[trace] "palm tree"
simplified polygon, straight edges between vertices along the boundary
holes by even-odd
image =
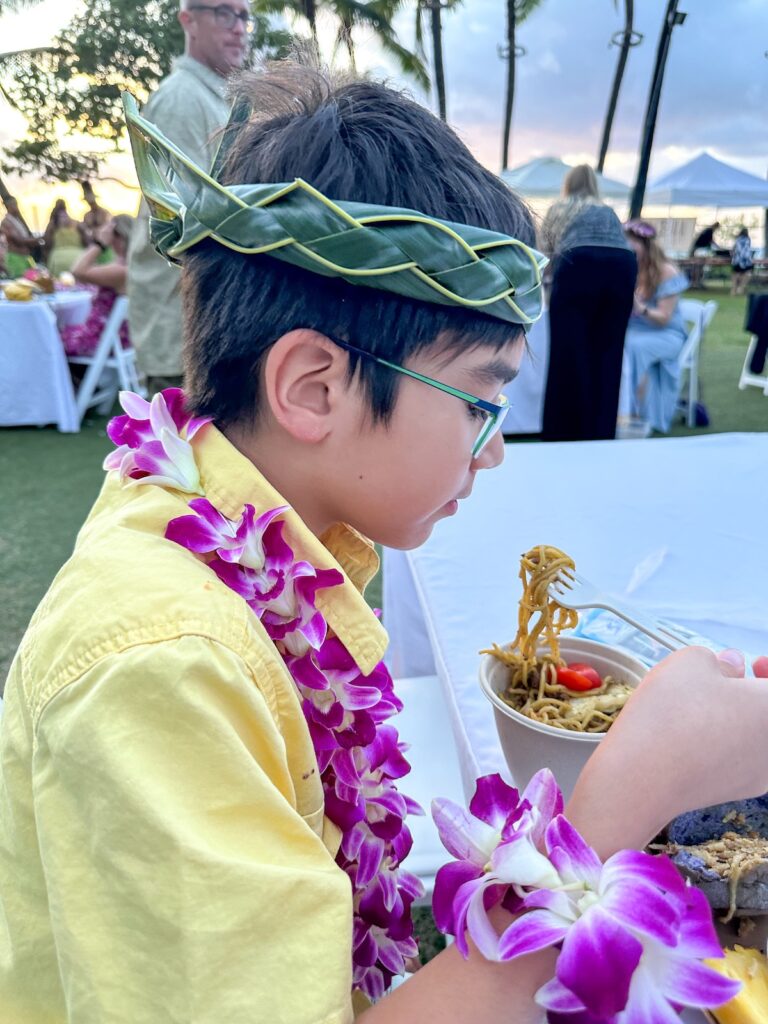
[[[597,171],[602,173],[609,144],[613,121],[626,64],[630,48],[639,45],[643,38],[642,34],[633,30],[634,0],[624,0],[625,16],[625,22],[623,30],[615,34],[611,40],[611,45],[616,45],[620,47],[619,55],[604,125],[597,165]],[[618,9],[618,0],[614,0],[614,6]]]
[[[673,28],[683,24],[688,14],[678,10],[679,0],[668,0],[658,44],[645,116],[637,176],[631,199],[629,215],[630,219],[636,218],[641,215],[654,136],[663,81]]]
[[[508,166],[513,107],[514,101],[516,58],[525,54],[525,49],[517,45],[516,38],[516,28],[541,4],[542,0],[506,0],[506,22],[507,30],[505,47],[498,47],[499,56],[507,61],[507,78],[505,112],[503,126],[502,169],[506,170]]]
[[[351,65],[355,67],[355,49],[353,32],[356,27],[368,27],[374,31],[383,49],[396,59],[404,73],[413,77],[425,88],[428,84],[428,76],[422,60],[399,42],[391,20],[404,0],[255,0],[254,10],[264,14],[290,14],[304,19],[308,24],[315,52],[319,53],[317,18],[322,10],[330,14],[338,21],[336,48],[343,47],[347,50]]]
[[[32,6],[36,3],[40,2],[40,0],[0,0],[0,15],[15,13],[26,7]]]
[[[447,117],[447,111],[444,64],[442,41],[442,11],[456,8],[463,0],[417,0],[416,13],[416,33],[417,49],[419,53],[424,53],[424,32],[422,18],[422,12],[427,9],[430,13],[430,32],[432,44],[432,61],[433,85],[436,93],[439,116],[445,121]]]
[[[403,73],[412,77],[424,88],[429,87],[429,78],[421,56],[409,50],[400,43],[393,26],[393,17],[403,5],[404,0],[370,0],[366,3],[355,0],[325,0],[324,6],[333,13],[338,20],[339,26],[336,41],[336,48],[343,46],[347,50],[351,66],[355,69],[355,49],[353,31],[355,27],[366,27],[374,31],[383,49],[396,59]]]

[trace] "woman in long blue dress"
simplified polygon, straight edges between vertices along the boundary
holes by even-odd
[[[670,428],[678,401],[681,370],[678,359],[686,338],[686,328],[678,303],[679,297],[689,286],[688,277],[667,259],[657,241],[655,227],[644,221],[630,221],[624,226],[627,240],[637,256],[638,276],[633,311],[627,330],[624,353],[625,367],[624,373],[630,414],[648,422],[655,431],[666,433]]]

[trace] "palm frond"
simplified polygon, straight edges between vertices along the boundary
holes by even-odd
[[[0,15],[16,13],[20,12],[22,9],[33,6],[41,0],[0,0]]]

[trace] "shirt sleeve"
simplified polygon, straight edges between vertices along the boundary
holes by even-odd
[[[164,134],[205,171],[209,170],[218,145],[217,134],[224,125],[217,112],[198,94],[202,86],[190,81],[191,76],[185,76],[189,87],[184,90],[177,87],[156,93],[150,100],[145,109],[145,116],[155,124]]]
[[[662,282],[657,288],[655,296],[656,301],[665,298],[678,295],[686,291],[689,286],[689,281],[687,277],[684,273],[680,272],[667,280]]]
[[[284,740],[245,662],[229,649],[202,637],[189,636],[141,646],[107,657],[59,693],[44,709],[38,726],[33,778],[37,827],[58,960],[69,1007],[68,1024],[102,1024],[106,1020],[153,1024],[159,1021],[194,1024],[254,1024],[259,1021],[292,1024],[346,1024],[350,1020],[352,888],[319,837],[294,808]]]

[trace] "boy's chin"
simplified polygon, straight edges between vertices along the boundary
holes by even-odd
[[[420,547],[430,536],[435,526],[444,516],[439,514],[428,520],[406,526],[401,529],[387,533],[387,535],[380,538],[375,538],[382,546],[397,550],[410,550]]]

